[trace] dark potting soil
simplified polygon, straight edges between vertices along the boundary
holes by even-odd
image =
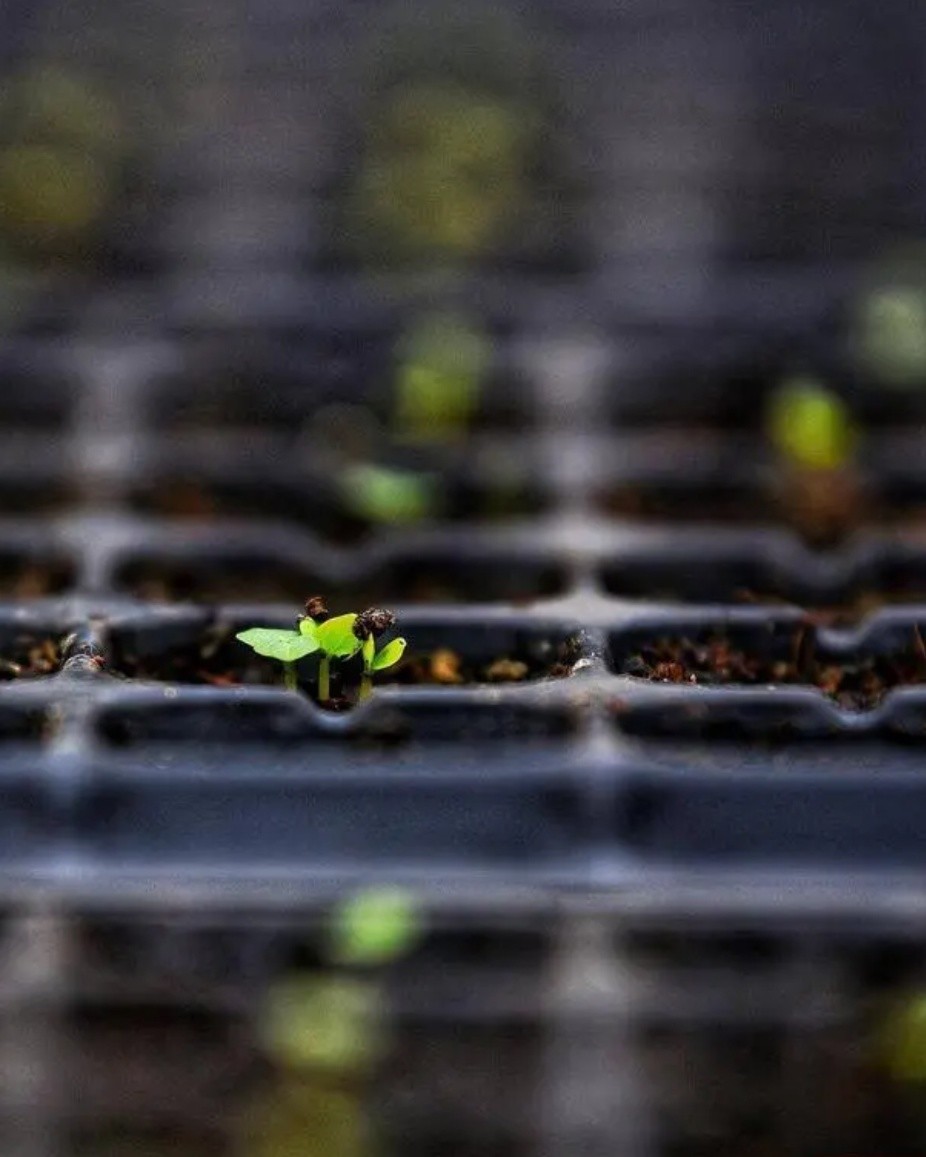
[[[551,656],[545,649],[471,658],[449,648],[441,648],[425,653],[409,652],[397,666],[376,678],[377,685],[462,686],[484,683],[494,684],[517,683],[549,678],[561,678],[571,675],[579,656],[577,643],[566,642],[556,645]],[[282,685],[282,671],[279,664],[259,656],[223,632],[203,637],[198,647],[180,647],[154,655],[139,655],[124,651],[118,654],[112,670],[129,678],[190,684],[205,684],[222,687],[245,684]],[[357,658],[343,664],[331,664],[332,709],[340,709],[355,696],[360,681],[361,661]],[[315,660],[310,659],[299,665],[300,685],[307,693],[315,693]]]
[[[391,681],[402,684],[449,686],[486,683],[490,684],[517,683],[546,678],[562,678],[571,675],[579,656],[574,646],[567,642],[560,645],[553,660],[526,653],[516,656],[500,655],[487,661],[469,659],[450,648],[440,648],[424,654],[408,654],[396,668]]]
[[[926,645],[918,628],[912,627],[909,647],[889,655],[867,655],[844,662],[836,662],[816,655],[812,627],[795,631],[790,657],[785,658],[760,655],[735,646],[720,633],[701,641],[682,636],[666,636],[642,647],[623,662],[621,673],[654,682],[703,686],[747,685],[752,686],[796,685],[817,687],[844,709],[869,710],[878,705],[888,691],[896,687],[926,684]]]

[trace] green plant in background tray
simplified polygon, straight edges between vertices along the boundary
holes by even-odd
[[[337,971],[298,972],[285,975],[270,988],[256,1028],[265,1053],[277,1069],[277,1081],[264,1093],[245,1121],[245,1157],[372,1157],[377,1152],[365,1109],[366,1080],[388,1052],[389,1042],[387,1011],[380,983],[373,971],[401,958],[415,948],[424,933],[415,897],[396,887],[371,887],[348,897],[333,911],[327,934],[327,958]]]
[[[766,417],[768,435],[773,446],[786,462],[799,468],[815,470],[834,470],[851,461],[859,438],[847,406],[837,395],[812,378],[802,377],[785,382],[774,394]]]

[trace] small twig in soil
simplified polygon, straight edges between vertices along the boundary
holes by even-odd
[[[926,675],[926,644],[923,639],[921,630],[918,624],[914,624],[913,628],[915,648],[919,661],[921,675]]]
[[[813,682],[813,665],[816,649],[816,635],[814,629],[808,629],[807,623],[802,623],[799,628],[795,640],[793,650],[793,664],[798,677],[808,682]]]

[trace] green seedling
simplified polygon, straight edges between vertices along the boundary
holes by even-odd
[[[261,1033],[269,1053],[292,1070],[324,1070],[343,1073],[365,1068],[385,1051],[384,1010],[379,986],[365,975],[295,973],[280,980],[272,987],[261,1024]],[[334,912],[328,936],[328,959],[339,968],[364,969],[379,968],[409,954],[420,942],[425,932],[414,896],[395,887],[373,887],[359,892],[345,900]]]
[[[334,913],[330,930],[328,955],[335,963],[357,966],[378,966],[399,958],[409,952],[421,938],[422,932],[419,910],[414,897],[401,887],[380,886],[365,889],[348,898]]]
[[[489,348],[485,335],[465,318],[449,313],[436,313],[420,318],[400,342],[396,389],[395,425],[399,437],[416,442],[447,442],[463,436],[473,420],[489,359]]]
[[[846,406],[837,396],[813,379],[799,378],[783,384],[773,396],[766,420],[766,428],[772,444],[784,460],[792,466],[817,471],[835,470],[849,464],[857,443],[857,431]]]
[[[881,1050],[884,1063],[894,1080],[900,1083],[926,1084],[926,994],[921,991],[907,994],[897,1002],[883,1022],[881,1037]]]
[[[361,640],[353,631],[358,615],[350,613],[327,619],[316,626],[316,634],[320,651],[318,694],[321,702],[326,702],[330,697],[330,665],[332,660],[344,661],[351,658],[360,650]]]
[[[315,623],[308,617],[300,620],[296,630],[256,627],[237,633],[236,638],[252,648],[257,654],[277,660],[283,665],[284,683],[287,689],[294,691],[298,689],[298,681],[296,663],[301,659],[315,652],[319,649]]]
[[[926,385],[926,287],[899,284],[880,287],[863,299],[857,311],[855,334],[859,358],[866,372],[876,381],[896,389],[917,389]]]
[[[317,628],[317,640],[322,653],[320,664],[319,693],[321,700],[328,698],[330,660],[347,660],[362,651],[363,671],[359,694],[360,699],[366,699],[371,694],[373,673],[390,668],[402,658],[406,644],[404,639],[394,639],[377,653],[375,639],[396,621],[392,612],[371,608],[361,614],[345,614],[323,622]]]
[[[435,477],[429,474],[366,463],[347,466],[340,474],[345,503],[350,512],[370,523],[392,525],[411,524],[433,516],[439,512],[439,495]]]
[[[296,663],[308,655],[319,652],[318,699],[322,704],[330,700],[331,662],[349,660],[362,651],[363,669],[359,698],[367,698],[372,688],[372,678],[375,673],[395,665],[402,657],[406,644],[404,639],[394,639],[380,650],[376,650],[375,639],[396,622],[393,612],[377,608],[370,608],[360,614],[348,613],[330,618],[324,600],[317,595],[306,601],[304,616],[298,618],[296,630],[256,627],[238,633],[235,637],[261,655],[275,659],[283,664],[285,686],[292,691],[298,689]]]
[[[373,675],[378,672],[383,671],[397,664],[403,656],[406,646],[406,640],[402,638],[393,639],[380,650],[376,651],[375,640],[372,634],[363,642],[362,651],[364,665],[359,694],[361,700],[366,698],[371,694]]]
[[[371,114],[370,134],[351,199],[352,215],[367,254],[395,264],[428,262],[463,265],[488,255],[517,221],[528,197],[530,156],[535,139],[535,126],[527,108],[511,100],[449,82],[411,82],[384,91]]]

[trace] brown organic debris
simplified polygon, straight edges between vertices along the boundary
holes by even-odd
[[[431,680],[436,683],[449,685],[463,683],[464,679],[460,671],[461,665],[461,658],[456,652],[448,648],[441,648],[433,652],[430,657],[429,672]]]
[[[305,617],[310,619],[319,624],[326,621],[329,617],[329,611],[326,602],[322,596],[316,595],[307,599],[305,603]]]
[[[378,637],[396,623],[396,615],[387,609],[371,607],[357,615],[352,629],[358,639],[365,640],[371,636]]]
[[[738,684],[756,686],[786,685],[816,687],[843,708],[853,710],[868,710],[876,707],[891,688],[926,682],[926,650],[919,627],[913,629],[910,645],[892,654],[867,654],[848,658],[841,662],[833,658],[821,658],[818,653],[816,635],[811,625],[801,624],[790,641],[787,657],[765,654],[758,645],[755,650],[736,646],[722,633],[698,640],[683,636],[662,638],[644,646],[625,661],[623,673],[657,682],[676,684],[690,683],[702,686],[722,686]]]
[[[485,675],[487,682],[521,682],[528,676],[529,670],[528,665],[522,661],[509,658],[498,658],[486,670]]]

